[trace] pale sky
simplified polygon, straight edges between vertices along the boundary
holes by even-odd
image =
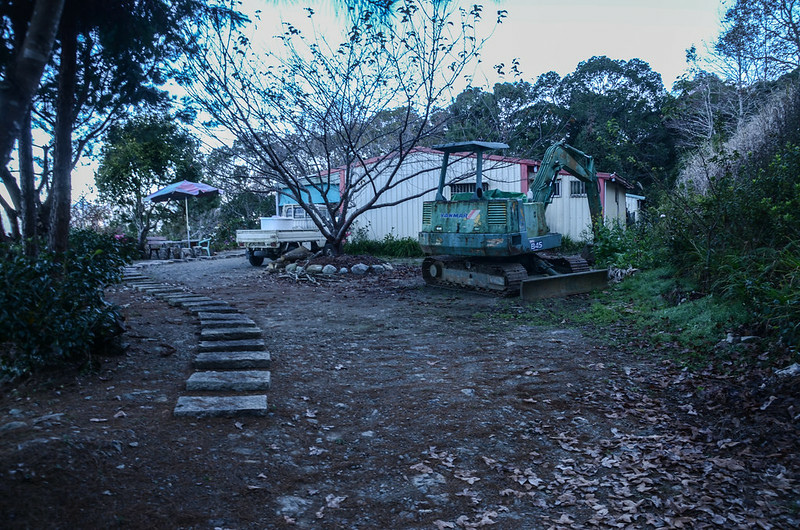
[[[574,71],[579,63],[596,55],[605,55],[613,59],[641,59],[649,63],[652,69],[661,74],[665,86],[668,90],[685,69],[685,50],[694,44],[702,54],[706,44],[713,44],[719,32],[719,23],[724,13],[724,0],[484,0],[455,0],[468,7],[477,2],[484,6],[484,31],[489,31],[496,16],[496,10],[508,10],[508,16],[488,41],[483,53],[483,76],[476,75],[475,84],[492,86],[495,82],[514,81],[512,77],[499,78],[491,66],[501,62],[509,66],[513,57],[519,58],[523,80],[532,81],[541,74],[553,70],[563,76]],[[303,28],[308,17],[304,8],[311,5],[318,26],[342,25],[330,0],[244,0],[244,12],[261,9],[261,19],[258,23],[258,33],[268,44],[274,35],[281,32],[280,20],[284,20]]]

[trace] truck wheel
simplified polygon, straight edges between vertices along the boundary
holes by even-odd
[[[262,265],[264,260],[264,256],[256,256],[252,253],[248,253],[248,260],[251,265],[257,267]]]

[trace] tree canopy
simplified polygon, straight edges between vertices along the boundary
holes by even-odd
[[[101,155],[101,162],[95,177],[97,187],[103,199],[121,209],[125,219],[135,225],[140,244],[144,243],[147,233],[156,226],[158,219],[153,215],[158,205],[144,202],[144,198],[162,186],[181,180],[198,181],[202,170],[202,161],[198,151],[198,141],[168,115],[145,114],[112,126],[109,130]]]

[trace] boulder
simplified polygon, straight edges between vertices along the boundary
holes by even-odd
[[[358,275],[363,275],[367,273],[370,267],[362,263],[360,263],[351,267],[351,272]]]
[[[295,263],[291,263],[286,266],[286,272],[294,272],[297,268],[297,264]]]
[[[338,270],[339,274],[346,274],[350,271],[345,267],[343,267]]]
[[[322,269],[322,273],[325,275],[332,275],[336,273],[337,269],[334,265],[328,264],[329,265],[325,265]]]
[[[311,264],[305,267],[305,269],[308,274],[318,274],[322,272],[323,270],[323,266],[319,264]]]
[[[370,266],[370,270],[376,273],[380,273],[384,272],[385,268],[383,265],[375,264],[377,265],[372,265]]]

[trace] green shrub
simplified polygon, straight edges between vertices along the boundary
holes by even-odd
[[[417,240],[409,237],[397,238],[392,233],[388,234],[381,240],[369,240],[367,234],[367,230],[362,227],[355,232],[344,246],[344,253],[352,255],[368,255],[388,257],[406,258],[413,257],[422,257],[424,254]]]
[[[653,246],[649,225],[642,222],[626,227],[615,222],[611,225],[604,225],[600,226],[594,241],[594,253],[597,263],[600,267],[637,268],[649,268],[655,266],[657,253]]]
[[[0,372],[6,375],[16,376],[47,368],[57,367],[67,364],[84,365],[90,362],[93,353],[106,346],[108,340],[119,332],[117,310],[103,299],[103,290],[106,285],[120,280],[122,267],[136,251],[136,243],[128,237],[102,235],[86,230],[72,232],[70,239],[70,249],[60,260],[46,250],[35,257],[26,256],[20,245],[0,245],[0,336],[4,342],[0,348]]]
[[[800,147],[791,143],[776,149],[770,157],[754,157],[741,164],[737,175],[730,172],[711,178],[702,192],[684,188],[676,190],[664,204],[654,236],[680,275],[692,278],[703,292],[718,294],[730,302],[744,304],[753,316],[754,323],[760,324],[794,344],[800,340],[800,291],[798,267],[800,260],[800,207]],[[714,161],[724,167],[729,160],[742,158],[737,152],[730,155],[721,153]]]

